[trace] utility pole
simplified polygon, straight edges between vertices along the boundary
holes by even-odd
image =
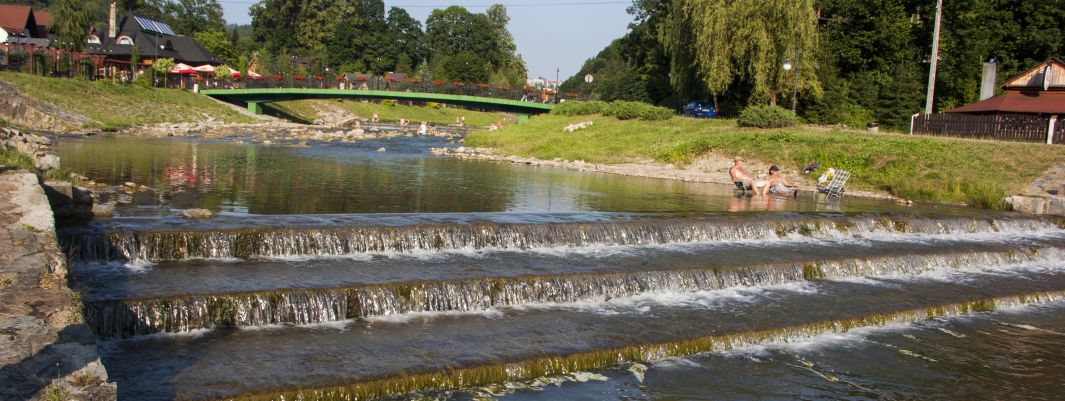
[[[933,102],[938,56],[938,52],[940,32],[942,8],[942,0],[937,0],[932,53],[930,61],[930,67],[929,80],[927,90],[925,110],[925,114],[931,114],[933,110]]]

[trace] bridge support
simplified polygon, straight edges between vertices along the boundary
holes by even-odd
[[[247,107],[249,112],[256,115],[260,115],[263,114],[262,109],[261,102],[257,102],[249,101],[247,103]]]

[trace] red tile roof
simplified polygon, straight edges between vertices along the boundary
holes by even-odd
[[[29,18],[31,7],[27,5],[0,5],[0,27],[10,31],[20,32],[26,29],[26,24]]]
[[[51,14],[47,12],[41,11],[34,11],[34,16],[36,23],[40,26],[46,26],[50,25],[53,18]]]
[[[948,112],[971,113],[1005,112],[1014,113],[1047,114],[1060,114],[1065,115],[1065,92],[1015,92],[1011,91],[982,101],[946,111]]]

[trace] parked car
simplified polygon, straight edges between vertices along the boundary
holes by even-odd
[[[712,105],[705,102],[700,102],[692,102],[686,105],[683,110],[683,115],[688,117],[699,118],[716,118],[716,110]]]

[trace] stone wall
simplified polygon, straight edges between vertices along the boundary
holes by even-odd
[[[0,171],[0,400],[66,400],[103,401],[116,399],[116,385],[107,382],[107,373],[99,358],[95,336],[83,320],[80,296],[68,287],[67,267],[56,238],[54,217],[47,198],[36,174],[20,171]]]
[[[89,119],[82,115],[66,111],[51,103],[26,96],[19,91],[11,82],[0,80],[0,117],[17,125],[29,128],[50,131],[74,131],[85,126]],[[87,102],[93,99],[86,99]]]

